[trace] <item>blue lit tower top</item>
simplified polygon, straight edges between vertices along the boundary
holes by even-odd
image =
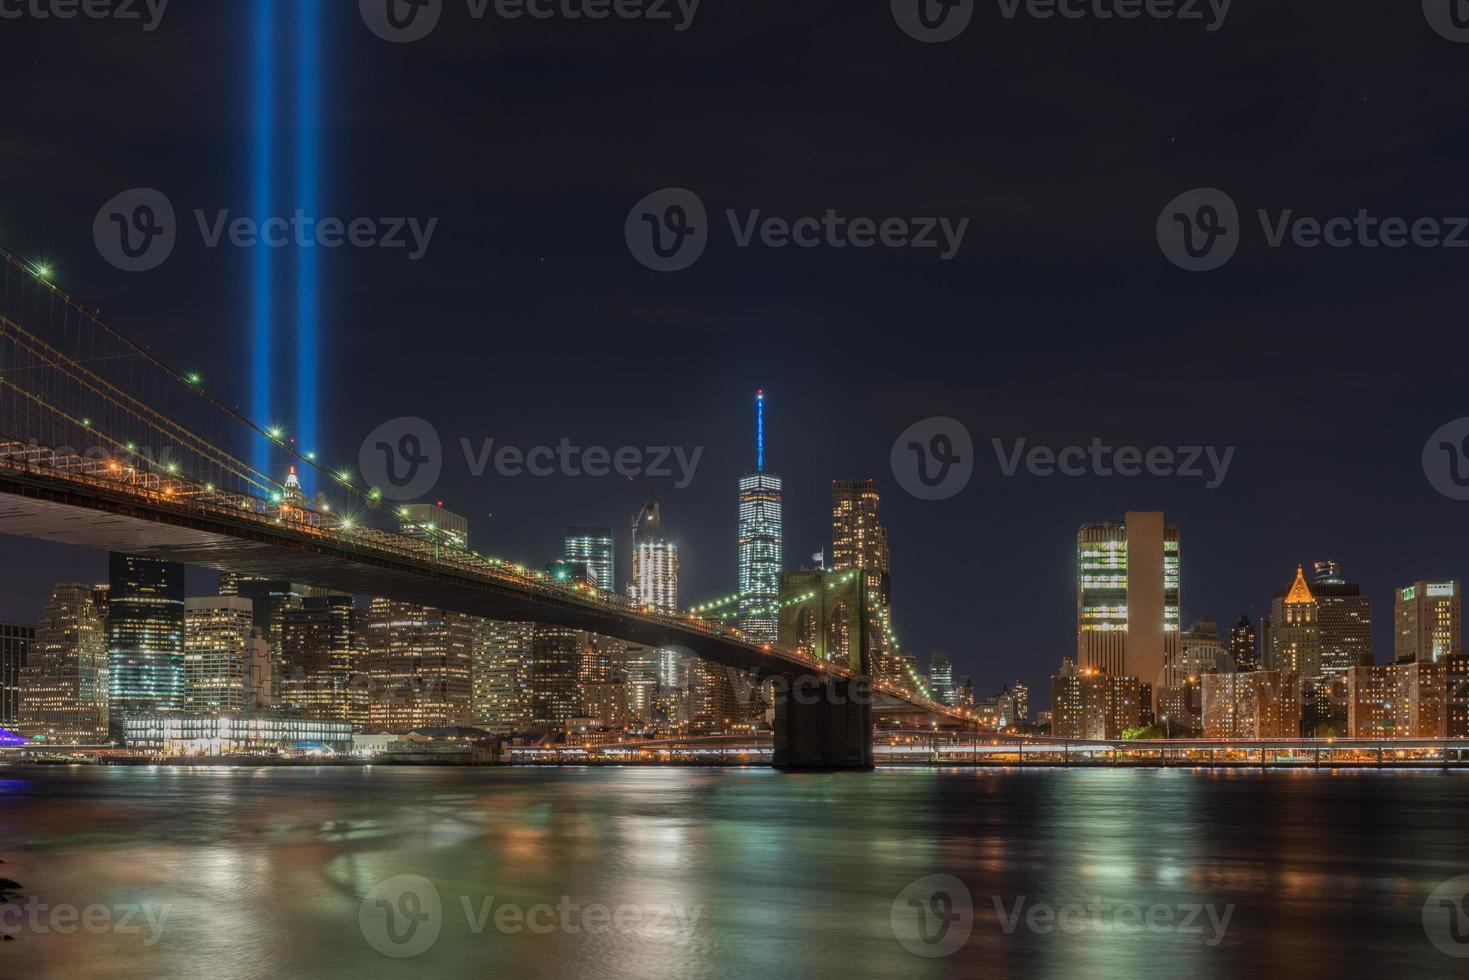
[[[765,471],[765,394],[761,389],[756,398],[756,468],[739,479],[738,557],[739,625],[757,639],[775,641],[778,633],[776,609],[783,555],[782,510],[782,482],[778,475]]]
[[[764,408],[765,404],[765,397],[762,389],[757,394],[756,428],[757,448],[757,472],[764,472],[765,466]]]

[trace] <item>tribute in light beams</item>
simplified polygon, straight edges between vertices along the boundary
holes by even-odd
[[[274,140],[274,72],[275,0],[253,0],[252,17],[253,44],[252,57],[251,106],[254,138],[251,171],[252,210],[257,221],[262,223],[270,216],[274,195],[273,172]],[[252,418],[262,423],[271,417],[272,343],[271,328],[272,306],[271,250],[267,248],[251,249],[250,405]],[[269,475],[270,447],[265,439],[255,439],[252,455],[254,468]]]
[[[319,217],[320,124],[319,93],[320,0],[295,0],[297,14],[296,175],[298,206],[308,216]],[[297,246],[296,370],[297,435],[299,447],[313,451],[318,445],[318,333],[318,283],[317,250],[314,245]],[[305,491],[312,492],[312,475],[307,467]]]

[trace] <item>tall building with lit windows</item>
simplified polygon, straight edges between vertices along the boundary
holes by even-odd
[[[649,501],[642,509],[632,523],[633,577],[629,589],[630,596],[639,602],[667,612],[676,612],[678,607],[678,546],[665,535],[662,523],[660,505],[655,501]]]
[[[931,654],[928,675],[929,692],[933,700],[952,706],[956,705],[956,693],[953,667],[950,654],[946,652],[935,652]]]
[[[110,557],[108,632],[109,668],[109,704],[114,722],[131,715],[183,709],[186,697],[184,634],[185,608],[184,566],[176,563],[113,552]]]
[[[305,597],[300,608],[284,610],[281,623],[281,637],[283,672],[280,685],[280,702],[307,719],[346,721],[362,727],[368,723],[368,687],[365,674],[368,661],[365,632],[365,616],[350,595]]]
[[[1229,629],[1228,651],[1231,659],[1231,672],[1250,673],[1260,669],[1257,629],[1247,615],[1242,615],[1239,623]]]
[[[1329,677],[1343,677],[1350,668],[1358,666],[1372,666],[1375,661],[1372,636],[1372,596],[1363,594],[1358,584],[1346,581],[1340,564],[1334,561],[1315,561],[1311,589],[1317,603],[1320,634],[1322,675]]]
[[[476,620],[473,653],[471,724],[499,735],[508,735],[530,731],[532,725],[533,701],[532,656],[536,626],[530,623]]]
[[[906,676],[902,661],[897,657],[891,637],[890,574],[890,556],[888,535],[880,520],[880,487],[876,480],[833,482],[833,534],[832,567],[834,571],[861,569],[864,575],[867,600],[869,648],[863,655],[869,671],[876,677],[892,678],[902,683],[911,683],[913,678]]]
[[[1461,627],[1462,584],[1459,580],[1437,583],[1419,582],[1395,592],[1395,617],[1394,660],[1400,662],[1437,663],[1446,656],[1464,652]]]
[[[1304,679],[1322,677],[1322,658],[1318,603],[1304,576],[1303,569],[1299,567],[1295,581],[1283,595],[1278,593],[1272,601],[1271,614],[1264,624],[1264,645],[1267,670],[1296,674]]]
[[[66,744],[102,744],[108,740],[109,718],[108,648],[105,621],[96,600],[95,587],[81,584],[61,584],[56,586],[36,631],[28,661],[21,674],[19,731],[26,736]]]
[[[565,529],[564,558],[566,562],[584,564],[590,573],[593,585],[598,589],[617,592],[615,580],[615,546],[612,528],[601,527],[569,526]]]
[[[467,725],[471,711],[473,619],[463,614],[376,597],[371,602],[366,628],[369,683],[368,729],[403,734],[422,727]]]
[[[20,702],[20,682],[21,672],[27,662],[31,645],[35,637],[35,627],[5,622],[0,622],[0,727],[10,727],[18,721]]]
[[[1164,669],[1176,664],[1180,651],[1181,550],[1178,526],[1166,524],[1162,512],[1128,512],[1123,519],[1082,526],[1077,539],[1078,585],[1077,591],[1078,667],[1112,675],[1132,675],[1157,690],[1170,685]]]
[[[185,602],[184,669],[186,687],[185,710],[194,713],[214,714],[239,712],[247,709],[247,688],[250,669],[248,644],[253,632],[253,602],[240,596],[191,597]]]
[[[739,624],[743,630],[758,639],[773,642],[777,636],[777,604],[783,559],[782,481],[778,475],[767,471],[765,463],[765,394],[760,390],[756,400],[756,468],[741,477],[739,483],[738,546]]]

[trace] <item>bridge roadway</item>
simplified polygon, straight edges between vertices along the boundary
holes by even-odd
[[[278,507],[251,497],[227,494],[166,477],[126,478],[116,461],[87,460],[0,443],[0,533],[146,556],[226,571],[316,586],[348,594],[372,595],[503,621],[532,622],[587,631],[651,647],[678,647],[716,663],[764,678],[853,678],[851,671],[777,646],[748,639],[739,630],[686,615],[666,614],[610,592],[548,581],[523,568],[411,537],[313,513],[286,520]],[[971,723],[964,714],[885,681],[874,681],[872,710],[937,716],[945,726]]]

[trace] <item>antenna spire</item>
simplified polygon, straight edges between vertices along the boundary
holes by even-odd
[[[763,390],[757,391],[757,424],[756,428],[757,442],[757,471],[763,473],[765,466],[765,442],[764,419],[765,396]]]

